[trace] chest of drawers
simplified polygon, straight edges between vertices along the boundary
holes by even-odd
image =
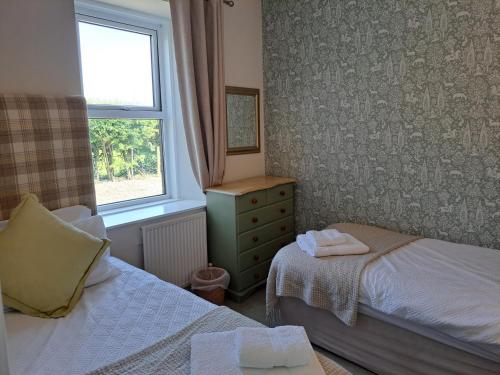
[[[208,254],[210,262],[217,266],[224,268],[230,273],[231,280],[228,291],[233,299],[241,300],[250,294],[259,286],[265,283],[272,258],[279,249],[294,240],[294,206],[293,191],[295,180],[290,178],[263,176],[238,181],[207,189]]]

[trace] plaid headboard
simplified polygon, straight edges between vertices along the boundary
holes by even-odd
[[[96,212],[96,206],[88,128],[88,123],[85,98],[79,97],[52,97],[28,95],[0,95],[0,220],[8,219],[11,211],[19,202],[22,195],[29,191],[37,195],[41,203],[50,210],[80,204],[84,205]]]

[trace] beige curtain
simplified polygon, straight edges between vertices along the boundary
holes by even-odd
[[[223,55],[222,8],[221,0],[170,0],[174,42],[182,110],[185,130],[192,168],[199,185],[204,189],[211,186],[221,184],[224,172],[226,143],[224,76]]]

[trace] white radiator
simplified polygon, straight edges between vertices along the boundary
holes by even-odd
[[[160,223],[144,226],[142,228],[144,259],[145,270],[164,280],[181,287],[189,286],[192,272],[207,265],[207,249],[206,216],[206,212],[201,212],[190,215],[165,221]]]

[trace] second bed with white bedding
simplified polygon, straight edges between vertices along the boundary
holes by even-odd
[[[313,342],[320,342],[312,331],[311,315],[314,309],[330,313],[332,321],[336,319],[355,330],[356,312],[358,305],[362,313],[444,344],[500,364],[500,251],[491,249],[415,237],[401,239],[399,233],[367,225],[343,223],[330,226],[352,235],[370,246],[370,254],[357,256],[333,256],[321,258],[313,258],[299,248],[297,243],[290,244],[279,251],[273,260],[268,279],[266,298],[268,316],[283,324],[295,324],[304,325]],[[344,308],[350,301],[355,305],[353,319],[345,319]],[[345,293],[354,301],[345,299]],[[303,308],[293,300],[302,302]],[[324,319],[329,315],[320,314]]]
[[[329,263],[348,264],[350,257],[329,257],[312,260],[294,243],[282,248],[273,260],[274,274],[268,278],[267,313],[279,311],[279,324],[304,325],[311,342],[346,358],[375,372],[394,375],[409,374],[464,374],[500,374],[500,251],[428,239],[413,239],[365,265],[359,276],[357,303],[359,307],[358,320],[354,326],[346,324],[335,309],[321,306],[323,301],[330,301],[332,295],[330,285],[339,279],[326,272],[336,268]],[[366,243],[389,240],[393,235],[375,227],[355,225]],[[312,266],[318,267],[316,274]],[[272,303],[278,299],[277,306]]]
[[[32,317],[13,312],[6,313],[6,324],[9,347],[9,358],[12,375],[28,374],[32,375],[83,374],[114,362],[147,347],[168,336],[177,332],[216,307],[216,306],[156,277],[115,258],[110,258],[112,263],[122,271],[118,276],[86,289],[80,301],[70,315],[63,319],[45,319]]]
[[[476,344],[500,357],[500,252],[496,250],[429,239],[421,239],[404,246],[384,256],[367,266],[362,275],[360,287],[360,303],[379,311],[423,326],[429,327],[465,342]]]

